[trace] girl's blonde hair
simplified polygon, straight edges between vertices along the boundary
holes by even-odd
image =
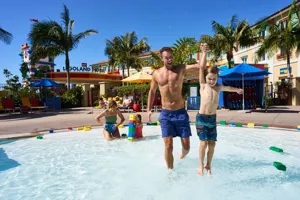
[[[110,100],[108,104],[106,112],[107,111],[114,111],[118,109],[118,105],[117,105],[116,101],[112,100]]]

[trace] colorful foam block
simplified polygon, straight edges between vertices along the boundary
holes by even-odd
[[[282,171],[286,171],[286,166],[284,165],[280,162],[273,162],[273,166],[277,168],[277,169]]]
[[[68,130],[72,130],[72,127],[68,127]]]
[[[50,131],[49,129],[49,133],[54,133],[54,130],[51,129]]]
[[[84,131],[90,131],[91,129],[92,128],[84,127]]]
[[[84,130],[84,127],[79,127],[78,126],[77,131]]]
[[[124,128],[124,126],[125,125],[121,124],[117,127],[120,128]]]
[[[267,124],[263,124],[263,127],[266,128],[268,127]]]
[[[248,127],[252,128],[256,125],[254,123],[248,123]]]
[[[300,131],[300,125],[298,125],[297,130]]]
[[[227,124],[226,121],[220,121],[220,125],[226,125]]]
[[[269,149],[276,152],[283,152],[283,149],[273,146],[272,145]]]
[[[39,139],[43,139],[43,136],[38,136],[35,138]]]
[[[91,126],[84,126],[84,128],[91,129]]]
[[[230,122],[230,126],[235,126],[235,123],[234,122]]]
[[[234,126],[238,127],[242,127],[242,124],[238,124],[238,123]]]

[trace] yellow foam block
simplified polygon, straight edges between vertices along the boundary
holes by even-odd
[[[135,122],[136,118],[136,115],[135,114],[131,114],[129,118],[129,120],[134,120]]]
[[[248,123],[248,127],[254,127],[256,125],[253,123]]]
[[[84,131],[90,131],[91,129],[92,128],[84,127]]]
[[[91,126],[84,126],[84,128],[88,128],[91,129]]]
[[[157,121],[157,125],[160,125],[160,123],[161,122]]]
[[[121,124],[117,127],[120,128],[124,128],[124,126],[125,125]]]
[[[297,128],[300,129],[300,125],[299,124]]]
[[[84,130],[84,127],[79,127],[78,126],[77,131]]]

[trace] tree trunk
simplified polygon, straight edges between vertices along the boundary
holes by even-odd
[[[68,50],[65,55],[66,55],[65,66],[66,64],[67,79],[67,88],[69,91],[70,87],[70,64]]]
[[[123,63],[121,67],[122,67],[122,80],[124,79],[125,67]],[[122,86],[124,86],[124,82],[122,81]]]
[[[226,55],[228,63],[228,67],[230,70],[231,66],[231,63],[230,63],[233,57],[233,52],[231,51],[226,53],[228,54]]]
[[[129,71],[130,68],[127,64],[127,74],[128,72],[127,76],[129,77],[130,76]]]
[[[290,52],[288,51],[286,52],[287,58],[287,64],[288,78],[289,82],[290,82],[291,74],[290,59]]]

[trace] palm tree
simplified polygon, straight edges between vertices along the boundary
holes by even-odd
[[[184,37],[177,40],[176,39],[176,43],[174,43],[172,47],[174,56],[174,64],[195,64],[196,62],[196,60],[189,57],[190,55],[196,53],[198,50],[199,52],[199,47],[195,38],[190,38]]]
[[[138,37],[134,31],[130,33],[126,33],[125,35],[121,36],[114,37],[112,40],[106,40],[106,44],[105,53],[108,57],[110,61],[109,63],[111,66],[115,66],[120,65],[122,69],[123,78],[124,78],[124,74],[125,68],[127,68],[128,76],[130,67],[134,68],[138,70],[141,68],[144,63],[144,60],[140,58],[140,55],[150,50],[150,46],[147,43],[147,39],[145,38],[140,39],[142,40],[138,40]]]
[[[93,29],[89,29],[83,32],[77,34],[73,34],[73,30],[75,21],[70,19],[69,11],[65,4],[61,13],[62,25],[55,21],[50,20],[34,23],[29,34],[29,40],[32,45],[32,52],[31,59],[33,63],[37,62],[41,58],[46,56],[53,57],[64,54],[65,56],[65,61],[67,76],[67,88],[70,89],[70,65],[69,52],[76,48],[81,40],[86,37],[92,34],[96,34],[99,32]]]
[[[171,48],[172,48],[174,57],[174,63],[175,65],[180,64],[193,64],[197,63],[196,59],[192,58],[190,58],[190,55],[195,53],[199,51],[199,47],[195,38],[190,38],[184,37],[177,40],[176,41]],[[161,56],[153,52],[151,52],[151,57],[147,62],[147,64],[151,66],[154,69],[158,69],[164,66],[163,65],[163,64]]]
[[[274,24],[270,26],[267,21],[263,21],[258,25],[257,29],[261,31],[267,30],[270,34],[264,39],[262,44],[256,53],[257,53],[257,57],[261,57],[267,53],[269,58],[273,56],[273,55],[277,53],[278,49],[280,49],[283,57],[287,59],[288,78],[291,77],[290,58],[293,51],[296,47],[297,55],[300,53],[300,31],[299,18],[295,1],[294,1],[290,8],[286,24],[282,23]]]
[[[3,43],[10,44],[11,42],[13,37],[11,33],[8,32],[0,27],[0,41],[5,42]]]
[[[212,22],[212,28],[215,34],[213,37],[207,35],[203,35],[200,40],[200,42],[206,42],[210,45],[212,50],[212,54],[217,58],[224,52],[226,56],[228,62],[228,66],[230,69],[231,65],[230,61],[233,59],[233,51],[237,51],[236,45],[238,43],[240,47],[249,47],[257,42],[258,38],[253,36],[253,31],[246,20],[238,20],[237,16],[233,15],[230,21],[228,26],[224,26],[215,21]]]

